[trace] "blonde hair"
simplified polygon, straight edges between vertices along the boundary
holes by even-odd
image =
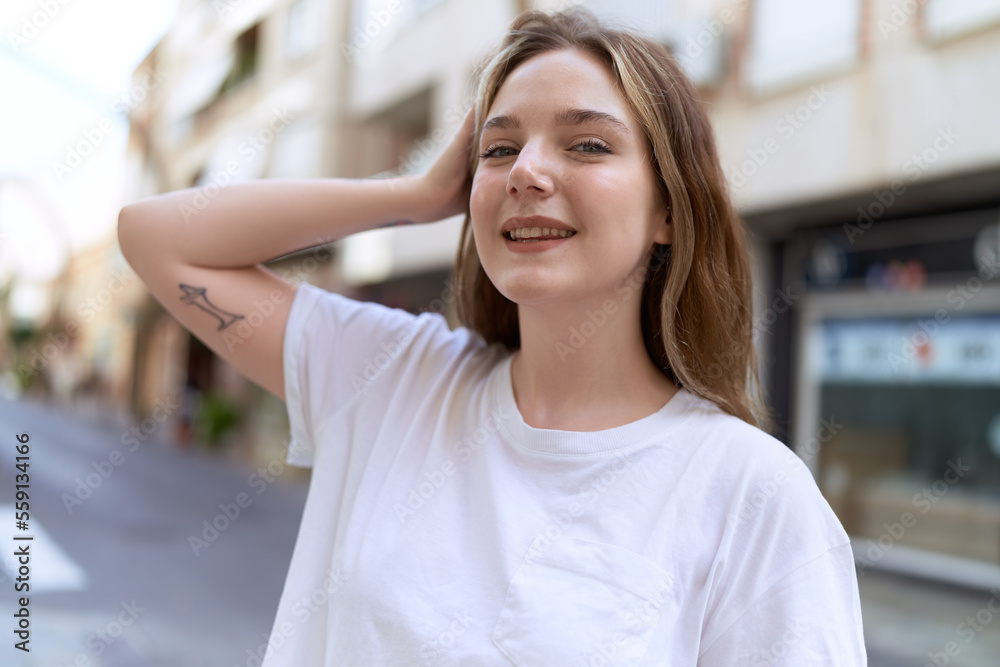
[[[525,12],[515,20],[499,48],[477,71],[476,113],[473,146],[477,146],[488,111],[507,76],[521,64],[540,53],[573,48],[594,55],[606,64],[645,134],[659,190],[669,208],[673,229],[673,245],[654,247],[642,291],[641,326],[646,348],[653,363],[676,384],[714,402],[723,410],[767,431],[772,422],[762,402],[753,337],[752,280],[746,231],[731,202],[725,177],[720,165],[710,121],[693,88],[665,47],[629,31],[603,26],[590,11],[573,8],[559,13]],[[480,265],[468,213],[463,224],[455,267],[458,316],[461,324],[478,332],[488,342],[500,342],[510,349],[520,348],[517,305],[499,293]],[[474,174],[478,164],[476,150],[470,151],[470,172]]]

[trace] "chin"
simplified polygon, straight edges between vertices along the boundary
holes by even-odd
[[[499,284],[494,280],[494,284],[502,295],[519,306],[539,306],[551,303],[560,303],[571,299],[573,295],[550,278],[535,276],[522,275],[515,278],[509,278]]]

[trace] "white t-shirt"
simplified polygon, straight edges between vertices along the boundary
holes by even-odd
[[[263,667],[484,665],[732,667],[866,665],[856,573],[848,537],[802,462],[782,443],[683,389],[654,415],[597,433],[538,429],[525,424],[512,395],[509,351],[463,327],[452,331],[439,313],[419,315],[351,299],[302,283],[292,304],[284,344],[285,391],[292,438],[288,462],[314,468],[302,521]]]

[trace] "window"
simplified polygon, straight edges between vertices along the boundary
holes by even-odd
[[[752,40],[747,76],[751,87],[760,91],[801,82],[854,62],[859,54],[861,0],[815,0],[809,3],[798,0],[759,0],[755,3],[751,26]]]
[[[316,49],[320,43],[322,20],[320,3],[315,0],[294,0],[289,8],[286,37],[286,52],[289,57],[296,58],[306,55]]]
[[[1000,22],[1000,0],[928,0],[926,7],[926,22],[928,33],[932,39],[941,39],[972,30],[991,23]]]
[[[624,19],[625,25],[631,25],[660,42],[669,42],[673,36],[673,28],[678,18],[674,2],[662,0],[585,0],[582,4],[602,18],[607,18],[616,23]]]
[[[392,43],[394,35],[404,26],[416,20],[432,8],[440,4],[441,0],[352,0],[351,28],[348,42],[342,47],[349,60],[365,52],[376,52]]]
[[[232,68],[220,87],[219,96],[253,77],[259,66],[258,58],[261,23],[256,23],[238,36],[235,43],[235,56],[233,61]]]

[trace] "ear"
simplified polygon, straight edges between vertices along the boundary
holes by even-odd
[[[663,223],[658,228],[654,237],[655,242],[662,245],[673,245],[673,229],[669,211],[668,209]]]

